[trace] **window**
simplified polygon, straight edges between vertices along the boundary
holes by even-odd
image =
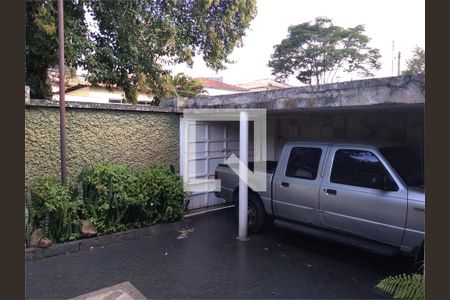
[[[344,149],[339,149],[335,154],[330,181],[334,183],[384,190],[395,191],[399,189],[390,175],[382,164],[374,154],[368,151]]]
[[[294,147],[291,151],[287,165],[286,176],[291,177],[313,180],[316,178],[322,150],[319,148]]]
[[[109,101],[109,103],[122,103],[122,99],[118,99],[110,98]]]

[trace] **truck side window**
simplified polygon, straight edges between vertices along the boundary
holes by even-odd
[[[320,148],[294,147],[291,151],[288,161],[285,176],[313,180],[316,178],[322,151]]]
[[[345,149],[341,149],[336,151],[331,172],[330,182],[354,186],[370,188],[391,191],[399,190],[396,184],[383,165],[374,154],[368,151]]]

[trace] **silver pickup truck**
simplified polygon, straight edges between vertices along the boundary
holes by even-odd
[[[425,196],[423,177],[423,160],[418,147],[403,145],[374,145],[350,143],[300,142],[289,142],[284,147],[278,162],[267,161],[267,190],[262,192],[249,191],[248,218],[248,227],[250,232],[256,233],[272,222],[281,227],[359,247],[381,254],[390,255],[399,252],[413,256],[418,259],[423,257],[424,237]],[[216,170],[216,179],[221,179],[221,189],[216,195],[229,201],[238,202],[238,177],[228,165],[220,164]],[[253,164],[249,162],[249,169],[253,169]]]

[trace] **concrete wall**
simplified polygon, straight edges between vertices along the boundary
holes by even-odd
[[[173,165],[177,170],[179,166],[179,115],[168,110],[141,106],[108,105],[100,104],[84,104],[68,103],[67,116],[68,169],[69,177],[76,176],[85,164],[104,162],[109,162],[127,165],[134,169],[141,170],[153,164]],[[59,121],[59,111],[56,103],[48,101],[41,101],[31,100],[31,104],[26,106],[25,115],[25,170],[26,182],[39,176],[60,174]]]
[[[278,158],[282,145],[289,140],[328,140],[332,139],[408,143],[423,145],[425,89],[425,78],[423,74],[341,82],[316,86],[306,86],[289,88],[260,92],[254,92],[207,97],[181,98],[163,101],[162,105],[180,110],[187,109],[216,108],[235,108],[266,109],[268,116],[267,154],[269,160]]]
[[[178,168],[179,164],[179,114],[185,108],[265,108],[268,112],[268,152],[268,160],[277,158],[282,145],[288,140],[297,139],[337,139],[390,141],[423,144],[423,108],[425,101],[425,84],[423,75],[415,75],[363,80],[324,85],[317,87],[302,87],[282,89],[270,91],[206,97],[182,98],[162,101],[162,107],[68,102],[67,122],[68,130],[68,166],[70,176],[76,175],[84,164],[103,161],[126,164],[135,169],[142,169],[154,163],[171,164]],[[26,138],[25,142],[26,158],[26,180],[42,175],[59,174],[59,124],[57,102],[31,100],[26,109]]]
[[[208,88],[204,88],[206,96],[210,96],[225,95],[232,94],[241,93],[243,92],[227,90],[218,89]]]
[[[259,92],[241,93],[229,95],[214,96],[210,97],[202,96],[191,98],[182,98],[165,101],[161,104],[168,106],[176,106],[178,109],[189,108],[262,108],[271,111],[278,111],[298,109],[311,109],[324,108],[347,107],[369,106],[383,104],[404,104],[425,103],[425,79],[423,74],[421,75],[411,75],[342,82],[317,86],[306,86]]]

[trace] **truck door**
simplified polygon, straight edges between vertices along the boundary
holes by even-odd
[[[333,146],[328,156],[324,179],[320,191],[320,215],[322,224],[328,228],[353,234],[362,237],[394,245],[400,245],[405,226],[407,207],[407,191],[402,182],[377,150],[363,147]]]
[[[294,221],[306,223],[315,225],[319,225],[319,215],[318,211],[319,207],[318,198],[320,186],[322,178],[320,175],[328,145],[319,146],[313,145],[294,145],[285,146],[274,178],[273,185],[273,202],[277,216]]]

